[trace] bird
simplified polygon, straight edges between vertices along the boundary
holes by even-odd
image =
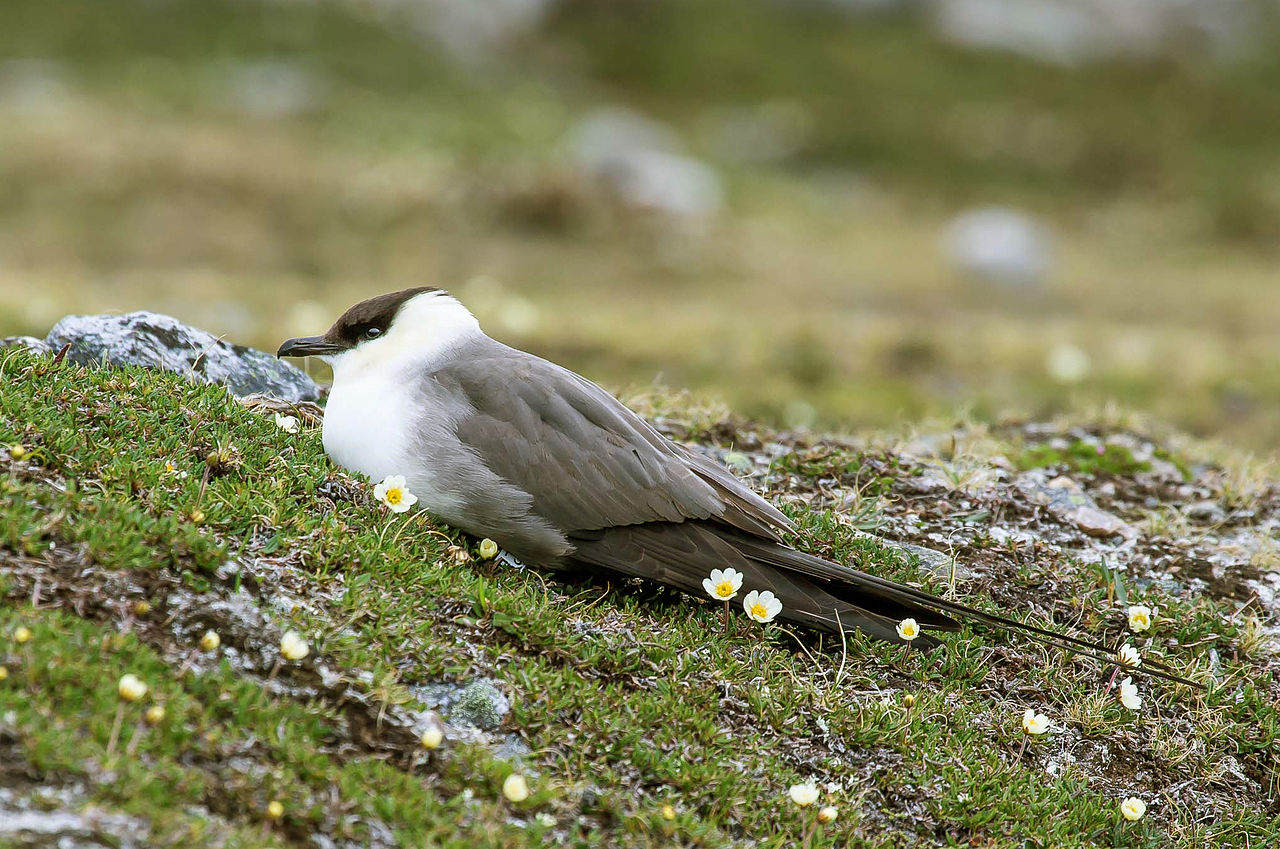
[[[698,596],[711,570],[731,568],[742,574],[744,586],[771,592],[783,604],[778,618],[814,631],[840,635],[859,631],[874,639],[931,649],[939,632],[957,632],[965,622],[983,623],[1076,653],[1114,660],[1113,648],[981,610],[799,550],[784,540],[797,529],[787,516],[722,465],[667,438],[606,390],[572,371],[487,336],[470,310],[442,288],[415,287],[370,298],[350,307],[321,335],[288,339],[279,346],[277,357],[318,357],[332,366],[333,378],[323,417],[323,449],[336,464],[376,480],[400,474],[431,516],[477,537],[491,539],[527,567],[644,579]],[[899,633],[899,624],[910,618],[924,631],[910,640]],[[1148,662],[1142,671],[1183,682],[1159,663]]]

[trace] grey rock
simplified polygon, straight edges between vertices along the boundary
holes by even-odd
[[[572,159],[579,171],[602,186],[623,206],[630,209],[683,219],[708,219],[720,211],[723,193],[720,179],[709,166],[682,153],[678,138],[672,130],[629,110],[618,108],[605,108],[592,113],[570,131],[567,144]]]
[[[1137,536],[1137,530],[1117,517],[1094,506],[1082,505],[1063,512],[1062,516],[1065,520],[1073,523],[1083,531],[1091,536],[1106,537],[1116,535],[1129,539]]]
[[[1118,535],[1127,540],[1137,538],[1139,531],[1115,515],[1101,509],[1076,481],[1063,475],[1049,480],[1043,469],[1035,469],[1020,475],[1016,483],[1019,490],[1032,502],[1046,506],[1053,515],[1064,523],[1074,525],[1089,536],[1106,537]]]
[[[1014,287],[1036,286],[1043,283],[1050,263],[1049,237],[1046,228],[1030,216],[1016,210],[1000,207],[990,207],[970,210],[955,216],[947,226],[944,238],[945,249],[952,262],[963,273],[978,280]]]
[[[449,716],[450,722],[467,724],[483,730],[492,731],[502,724],[503,719],[510,709],[509,701],[491,682],[481,679],[466,686],[453,704]]]
[[[499,58],[510,43],[536,30],[559,4],[561,0],[358,0],[361,11],[371,11],[382,21],[395,24],[398,29],[429,39],[448,57],[465,66],[486,66]]]
[[[0,105],[19,116],[30,119],[36,118],[49,119],[64,115],[76,106],[78,98],[65,67],[60,63],[43,59],[11,59],[0,63]]]
[[[77,784],[66,787],[45,786],[32,793],[24,794],[8,788],[0,788],[0,842],[7,846],[97,847],[110,845],[128,849],[149,843],[150,827],[144,820],[100,809],[88,803],[84,787]]]
[[[288,401],[313,401],[320,397],[319,387],[305,373],[265,352],[226,342],[205,331],[187,325],[172,317],[148,312],[136,312],[122,315],[69,316],[56,323],[44,343],[55,351],[70,342],[67,361],[80,364],[106,362],[115,365],[129,365],[160,369],[186,375],[194,381],[223,385],[236,396],[262,394]]]
[[[1151,58],[1176,51],[1184,52],[1188,44],[1198,45],[1211,55],[1225,57],[1237,52],[1246,40],[1258,5],[1230,0],[933,0],[935,29],[948,40],[974,48],[1009,50],[1040,61],[1070,66],[1121,56]]]
[[[922,546],[910,543],[888,541],[881,539],[880,542],[885,546],[899,550],[906,554],[917,557],[922,568],[941,578],[947,578],[952,574],[953,570],[958,578],[967,578],[972,576],[971,570],[965,567],[961,567],[953,558],[941,552]]]
[[[266,60],[240,64],[229,69],[220,75],[226,87],[225,96],[230,103],[244,113],[259,118],[287,118],[313,111],[323,103],[324,86],[314,73],[300,63],[283,60]]]
[[[28,336],[12,336],[8,337],[0,338],[0,349],[21,346],[36,354],[42,354],[53,353],[48,344],[43,340]]]
[[[1217,524],[1226,520],[1226,514],[1222,507],[1212,500],[1202,500],[1188,505],[1185,509],[1186,516],[1193,521],[1205,524]]]
[[[966,580],[974,576],[972,568],[955,560],[950,556],[942,552],[916,544],[885,539],[879,536],[862,531],[856,531],[855,535],[861,538],[874,540],[878,545],[897,551],[905,555],[917,557],[921,568],[941,578],[948,579],[953,575],[960,580]]]

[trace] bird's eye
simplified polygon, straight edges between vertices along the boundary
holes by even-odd
[[[371,326],[364,331],[364,337],[367,339],[375,339],[382,335],[382,329],[376,326]]]

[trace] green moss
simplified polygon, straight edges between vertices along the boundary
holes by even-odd
[[[1026,448],[1018,458],[1018,465],[1024,469],[1063,466],[1073,471],[1085,474],[1102,474],[1114,476],[1125,476],[1144,471],[1150,471],[1150,462],[1137,460],[1130,449],[1120,444],[1110,443],[1103,445],[1093,441],[1075,440],[1065,449],[1058,449],[1046,444]]]

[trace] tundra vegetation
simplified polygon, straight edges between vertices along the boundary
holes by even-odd
[[[236,401],[218,387],[197,387],[172,374],[71,365],[15,349],[0,357],[0,666],[0,840],[8,823],[42,821],[108,845],[571,846],[1263,846],[1280,838],[1278,796],[1274,561],[1263,542],[1280,516],[1276,485],[1263,469],[1133,421],[951,426],[872,440],[821,439],[759,427],[686,402],[636,403],[670,435],[727,462],[782,505],[802,529],[795,542],[818,553],[1018,618],[1133,647],[1209,687],[1205,693],[1131,674],[1141,708],[1122,705],[1115,668],[984,629],[964,630],[928,653],[851,637],[842,642],[749,621],[739,610],[726,633],[722,605],[635,583],[539,574],[516,567],[415,510],[396,514],[322,455],[316,407]],[[1121,523],[1108,535],[1044,498],[1065,489]],[[1134,633],[1128,609],[1150,607],[1151,627]]]

